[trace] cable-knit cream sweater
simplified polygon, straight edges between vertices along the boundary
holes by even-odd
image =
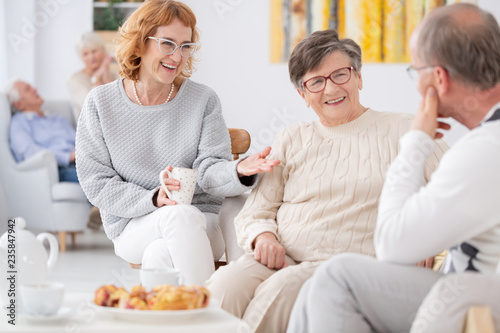
[[[239,243],[248,252],[253,251],[252,244],[258,235],[264,232],[273,232],[290,257],[296,261],[312,261],[325,260],[333,255],[345,252],[354,252],[375,256],[373,237],[377,216],[378,202],[387,169],[398,154],[400,137],[408,131],[413,115],[389,112],[378,112],[368,109],[364,114],[349,123],[333,127],[323,126],[319,121],[293,124],[276,135],[270,158],[280,159],[281,163],[272,173],[264,174],[257,187],[253,190],[244,207],[235,220],[236,229]],[[426,164],[426,181],[437,166],[440,158],[448,146],[441,140]]]

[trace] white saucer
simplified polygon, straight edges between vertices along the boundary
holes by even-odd
[[[20,318],[28,322],[37,324],[44,323],[53,323],[69,318],[72,313],[73,312],[71,308],[65,307],[61,307],[58,312],[54,315],[47,316],[39,315],[34,315],[23,313],[19,314]]]

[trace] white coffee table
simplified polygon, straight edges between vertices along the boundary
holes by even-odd
[[[246,323],[223,310],[215,307],[194,317],[186,319],[179,318],[158,323],[153,323],[131,320],[116,319],[109,313],[98,311],[89,303],[94,295],[82,293],[67,293],[65,298],[59,319],[38,320],[17,314],[15,327],[7,323],[8,317],[3,312],[0,320],[0,332],[40,332],[55,333],[64,332],[99,333],[118,332],[122,333],[133,332],[147,332],[180,333],[184,332],[195,333],[245,333],[251,331]]]

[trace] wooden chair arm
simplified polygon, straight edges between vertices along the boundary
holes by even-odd
[[[247,152],[250,146],[251,142],[251,138],[249,134],[246,130],[242,129],[233,128],[229,128],[229,132],[231,140],[231,149],[233,156],[233,160],[237,160],[241,154],[243,154]]]
[[[467,312],[463,333],[495,333],[494,323],[492,314],[490,306],[471,306]]]

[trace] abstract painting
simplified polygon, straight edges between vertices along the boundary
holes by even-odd
[[[412,31],[427,13],[437,7],[458,2],[477,3],[477,0],[270,0],[271,6],[271,62],[287,62],[292,50],[298,42],[315,31],[330,28],[336,29],[339,33],[340,38],[352,38],[361,46],[363,54],[363,62],[389,63],[410,62],[408,44]]]

